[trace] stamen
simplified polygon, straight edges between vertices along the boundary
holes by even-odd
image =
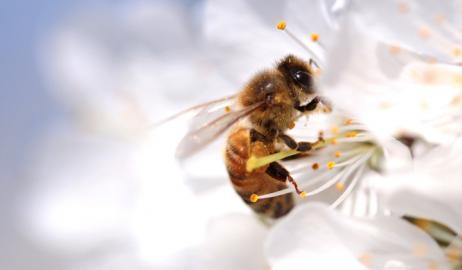
[[[226,113],[232,112],[231,111],[231,110],[230,106],[226,106],[224,109]]]
[[[340,151],[336,151],[335,153],[335,157],[339,158],[340,156],[341,158],[342,152]]]
[[[357,136],[358,134],[358,132],[356,131],[350,131],[352,132],[347,132],[345,135],[346,138],[352,138]]]
[[[369,267],[371,265],[372,257],[370,254],[366,253],[365,253],[361,255],[358,259],[364,266]]]
[[[313,163],[311,167],[313,171],[314,170],[318,170],[320,166],[319,163]]]
[[[344,122],[345,125],[349,125],[353,123],[353,119],[349,118],[347,119],[345,119]]]
[[[427,39],[429,38],[431,34],[430,30],[426,27],[421,27],[418,32],[419,36],[423,39]]]
[[[333,169],[335,167],[336,163],[333,161],[329,161],[327,164],[327,168],[329,169]]]
[[[298,195],[302,198],[305,198],[307,195],[305,191],[302,192]]]
[[[279,21],[276,26],[277,28],[278,29],[283,31],[294,41],[298,44],[310,54],[310,55],[315,61],[315,62],[319,64],[324,62],[320,59],[319,55],[315,53],[315,52],[299,39],[290,31],[287,28],[286,22],[284,21]],[[321,50],[322,48],[318,46]]]
[[[343,192],[345,189],[345,183],[340,181],[341,182],[337,182],[335,186],[336,190],[340,192]]]
[[[437,270],[438,268],[438,263],[434,261],[430,261],[432,262],[429,262],[428,267],[429,270]]]
[[[367,164],[363,164],[364,161],[368,160],[371,156],[373,152],[371,149],[362,159],[360,159],[356,164],[351,166],[353,167],[349,170],[355,170],[357,166],[361,165],[362,163],[362,166],[357,170],[355,175],[348,187],[342,195],[331,205],[330,204],[330,208],[334,209],[335,208],[343,202],[351,193],[354,189],[358,181],[360,180],[364,170],[366,168]]]
[[[311,39],[313,42],[317,42],[319,40],[319,36],[320,37],[318,33],[315,32],[311,34]]]
[[[457,58],[461,56],[462,56],[462,49],[458,47],[454,48],[452,50],[452,55]]]
[[[339,130],[339,128],[335,126],[332,126],[330,130],[333,135],[334,135],[338,134]]]
[[[252,194],[250,197],[250,201],[253,203],[255,203],[259,200],[259,196],[256,194]]]
[[[286,26],[286,22],[283,20],[282,20],[278,22],[276,26],[277,28],[277,29],[281,30],[285,30]]]

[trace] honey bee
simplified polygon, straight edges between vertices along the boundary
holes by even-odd
[[[316,110],[320,103],[329,109],[329,105],[316,94],[313,78],[314,74],[313,61],[305,61],[292,55],[288,55],[276,64],[274,68],[257,73],[238,94],[196,106],[184,112],[196,111],[196,118],[221,104],[232,103],[236,109],[232,109],[227,106],[222,115],[191,130],[182,140],[177,149],[176,155],[181,159],[188,157],[199,150],[229,129],[231,129],[227,139],[224,157],[226,168],[232,184],[238,195],[257,213],[265,217],[278,218],[288,213],[294,207],[294,199],[291,193],[285,195],[257,201],[252,198],[252,194],[265,194],[285,189],[290,182],[299,194],[301,193],[289,172],[278,162],[273,162],[252,171],[247,170],[246,163],[250,157],[262,157],[278,152],[284,148],[294,149],[302,153],[310,151],[313,143],[307,142],[298,142],[285,133],[293,127],[297,119],[301,116]]]

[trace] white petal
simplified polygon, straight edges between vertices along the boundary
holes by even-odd
[[[448,31],[445,26],[449,25],[455,29],[459,29],[457,22],[458,18],[456,11],[459,7],[456,1],[446,1],[443,3],[435,1],[415,1],[401,0],[399,1],[356,1],[354,7],[354,13],[362,24],[368,29],[370,34],[381,40],[409,48],[415,51],[433,56],[445,62],[455,62],[460,61],[451,54],[452,49],[457,47],[460,41],[457,36]]]
[[[201,252],[201,256],[203,259],[203,269],[227,269],[231,270],[236,269],[268,269],[263,252],[263,244],[268,232],[266,227],[257,219],[251,215],[234,214],[226,216],[213,220],[209,226],[206,241]]]
[[[403,220],[392,217],[379,217],[372,219],[349,218],[329,209],[325,206],[317,204],[307,204],[296,209],[286,218],[274,227],[267,241],[266,252],[270,263],[274,269],[297,269],[304,268],[327,269],[367,269],[423,269],[427,268],[429,264],[438,263],[440,269],[447,269],[447,265],[441,250],[432,239],[423,232]]]
[[[445,174],[442,173],[434,175],[426,174],[421,171],[419,172],[397,175],[391,175],[388,177],[373,182],[380,193],[381,198],[383,198],[383,203],[393,212],[402,215],[408,215],[430,219],[432,219],[447,225],[452,229],[460,233],[462,232],[462,212],[460,208],[462,201],[460,195],[462,192],[462,186],[459,180],[460,173],[450,170]]]

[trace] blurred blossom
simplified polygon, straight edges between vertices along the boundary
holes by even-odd
[[[434,8],[431,0],[421,2],[369,1],[231,1],[142,1],[118,3],[109,9],[80,12],[63,22],[44,44],[41,60],[53,96],[68,108],[71,118],[67,123],[58,122],[37,145],[30,172],[34,184],[29,187],[22,211],[24,229],[32,242],[51,253],[65,258],[69,269],[297,269],[304,267],[319,269],[449,269],[443,252],[429,236],[399,217],[404,214],[436,219],[462,234],[459,192],[457,181],[459,164],[460,143],[453,144],[460,134],[462,70],[455,64],[457,55],[448,54],[443,44],[457,42],[454,26],[459,20],[453,12],[456,0]],[[234,93],[257,71],[269,67],[287,54],[295,54],[307,59],[311,56],[319,60],[321,74],[315,78],[319,91],[333,103],[334,111],[329,115],[319,115],[301,119],[292,135],[297,138],[315,140],[321,130],[329,145],[298,163],[287,163],[309,195],[306,202],[272,227],[259,221],[234,192],[227,178],[218,141],[190,160],[180,164],[174,158],[175,147],[188,127],[188,119],[181,118],[152,130],[153,123],[185,107]],[[431,35],[445,31],[454,34],[425,43],[408,33],[417,32],[425,26]],[[411,147],[415,165],[407,146],[397,141],[404,135],[417,139],[424,150]],[[289,36],[275,30],[275,22],[286,19]],[[427,21],[433,11],[444,16],[442,23]],[[289,35],[307,46],[301,48]],[[313,41],[313,34],[320,35],[320,42]],[[313,169],[314,162],[321,166],[321,170]],[[429,150],[433,144],[441,147]]]

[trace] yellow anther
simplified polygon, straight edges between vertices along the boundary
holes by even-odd
[[[428,267],[429,270],[438,270],[438,263],[434,261],[430,261],[432,262],[429,262]]]
[[[342,182],[337,182],[335,186],[336,190],[340,192],[344,191],[345,189],[345,184]]]
[[[389,46],[389,53],[395,55],[399,53],[400,53],[401,49],[400,47],[394,45],[390,45],[392,46]]]
[[[306,198],[307,195],[305,191],[303,191],[298,195],[302,198]]]
[[[339,130],[338,127],[334,126],[333,127],[332,126],[330,130],[331,132],[331,133],[335,135],[338,134]]]
[[[338,144],[337,143],[337,139],[336,138],[332,138],[331,140],[331,144],[334,145]]]
[[[333,169],[336,165],[337,164],[333,161],[329,161],[327,164],[327,168],[329,169]]]
[[[347,125],[349,125],[353,123],[353,119],[349,118],[348,118],[344,120],[344,124]]]
[[[286,28],[286,22],[283,20],[282,20],[278,22],[276,26],[278,28],[276,29],[283,30]]]
[[[256,194],[252,194],[250,197],[250,201],[253,203],[255,203],[259,200],[259,196]]]
[[[226,113],[229,113],[231,110],[232,109],[228,106],[227,105],[224,109]]]
[[[358,132],[354,131],[349,131],[351,132],[347,132],[345,135],[345,137],[350,138],[356,137],[358,134]]]
[[[409,12],[410,8],[408,4],[406,3],[401,2],[401,3],[398,4],[398,9],[400,13],[405,13]]]
[[[458,57],[462,56],[462,49],[458,47],[452,49],[452,54],[454,57]]]
[[[288,129],[293,129],[295,126],[295,122],[291,122],[288,127],[290,128]]]
[[[446,17],[445,16],[441,14],[438,14],[434,16],[434,19],[437,24],[442,24],[446,19]]]
[[[446,253],[446,257],[447,257],[449,261],[455,263],[461,260],[462,259],[462,255],[460,250],[458,248],[454,247],[451,247],[447,249],[445,253]]]
[[[335,157],[339,158],[342,154],[341,151],[336,151],[335,153]]]
[[[319,163],[313,163],[311,167],[313,170],[318,170],[320,166]]]
[[[419,35],[422,39],[426,39],[430,37],[431,33],[429,29],[425,27],[421,27],[419,30],[418,35],[419,33]]]
[[[315,32],[311,34],[311,39],[313,42],[317,42],[319,40],[319,36],[320,37],[318,33]]]

